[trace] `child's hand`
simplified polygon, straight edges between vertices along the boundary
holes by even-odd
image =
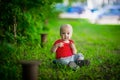
[[[57,48],[59,47],[63,47],[64,45],[65,44],[61,42],[59,43],[58,43],[51,48],[51,52],[56,52]]]
[[[65,44],[61,42],[57,44],[57,47],[63,47],[64,45]]]

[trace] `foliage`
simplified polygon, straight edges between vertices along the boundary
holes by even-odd
[[[32,33],[34,33],[34,29],[38,30],[40,30],[40,29],[43,25],[42,25],[45,20],[50,18],[54,16],[53,14],[53,10],[54,6],[53,8],[54,3],[61,1],[62,0],[56,0],[52,1],[48,0],[32,0],[26,1],[28,0],[21,0],[23,1],[19,0],[1,0],[0,3],[0,8],[1,6],[0,11],[1,11],[0,16],[1,16],[0,19],[1,23],[0,21],[0,39],[2,38],[4,39],[0,40],[1,41],[7,40],[5,41],[10,42],[15,42],[15,39],[21,39],[22,41],[23,37],[30,38],[26,36],[31,36],[31,32],[32,30]],[[30,32],[25,31],[29,28],[31,30]],[[38,27],[36,28],[35,28],[33,27]],[[15,37],[17,36],[18,38]],[[39,28],[39,29],[36,29],[38,28]],[[55,12],[54,13],[55,15]]]
[[[0,60],[0,75],[2,76],[1,80],[8,80],[6,79],[13,80],[19,80],[18,77],[20,78],[20,76],[18,75],[15,76],[16,72],[17,73],[19,74],[20,70],[18,70],[16,66],[17,64],[18,66],[17,61],[20,59],[26,59],[26,57],[23,57],[27,54],[25,53],[32,47],[28,48],[28,46],[33,46],[36,45],[40,47],[40,33],[42,30],[43,23],[44,19],[52,17],[56,17],[56,16],[49,14],[48,13],[48,12],[53,14],[53,4],[57,2],[62,0],[52,0],[54,1],[48,0],[0,0],[0,36]],[[22,44],[22,48],[20,47]],[[20,69],[19,66],[17,67]],[[30,55],[29,57],[31,57]],[[46,10],[43,10],[44,9]],[[33,47],[32,48],[33,50]],[[15,71],[12,71],[13,70]]]

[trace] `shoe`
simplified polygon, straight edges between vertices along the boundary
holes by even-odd
[[[57,64],[57,61],[55,60],[52,61],[53,64]]]
[[[74,70],[78,69],[79,67],[74,61],[70,61],[68,65],[68,66]]]
[[[90,65],[90,61],[88,60],[84,60],[84,64],[85,66],[89,66]]]
[[[79,60],[75,63],[81,67],[84,66],[88,66],[90,63],[90,61],[88,60]]]

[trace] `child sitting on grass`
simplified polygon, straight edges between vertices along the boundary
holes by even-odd
[[[79,53],[78,55],[77,52],[73,39],[72,41],[71,38],[73,30],[71,25],[69,24],[65,24],[61,26],[60,29],[60,33],[61,39],[56,40],[52,47],[51,51],[54,53],[56,53],[56,60],[52,61],[55,63],[59,63],[62,64],[67,65],[72,68],[74,69],[78,68],[79,65],[80,67],[85,65],[89,65],[89,61],[88,60],[84,60],[84,58],[83,54]]]

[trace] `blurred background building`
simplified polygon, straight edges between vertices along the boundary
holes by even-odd
[[[94,9],[103,7],[107,5],[116,5],[120,4],[120,0],[87,0],[87,5],[89,9]]]
[[[100,8],[106,5],[113,5],[120,4],[120,0],[63,0],[63,4],[67,6],[70,5],[71,2],[81,3],[85,3],[86,1],[88,8],[92,9],[95,8]]]
[[[110,24],[120,24],[120,0],[63,0],[63,2],[61,3],[56,4],[56,10],[60,11],[62,13],[58,16],[61,18],[84,18],[88,19],[91,23],[101,23],[99,24],[107,23],[107,25],[109,21]]]

